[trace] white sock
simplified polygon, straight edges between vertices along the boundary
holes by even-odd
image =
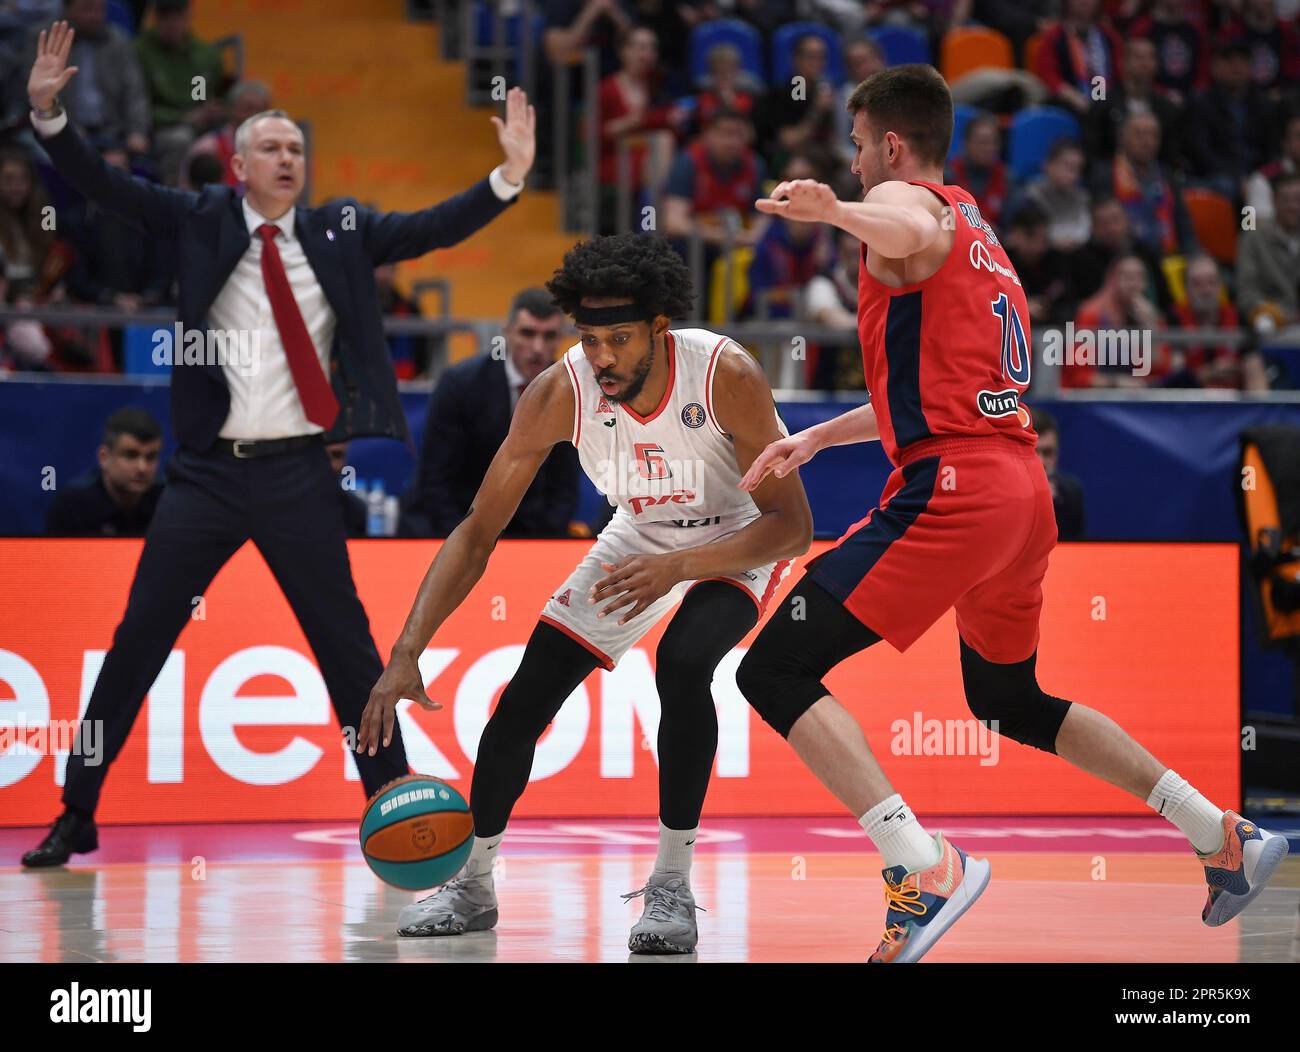
[[[484,838],[475,836],[470,856],[460,875],[490,884],[493,882],[493,864],[497,855],[497,850],[504,837],[504,831],[496,836]]]
[[[899,794],[894,794],[873,807],[858,820],[882,856],[885,868],[903,865],[909,873],[925,869],[937,863],[941,855],[938,842],[925,831]]]
[[[686,878],[688,882],[693,858],[693,849],[698,833],[698,826],[688,830],[674,830],[666,826],[660,820],[658,847],[654,870],[654,874],[670,874]]]
[[[1217,852],[1223,845],[1223,810],[1214,806],[1199,792],[1171,769],[1167,769],[1157,782],[1146,802],[1152,808],[1175,825],[1188,838],[1195,850],[1202,854]]]

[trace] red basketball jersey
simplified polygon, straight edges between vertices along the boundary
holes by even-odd
[[[900,451],[918,441],[939,436],[985,436],[1002,434],[1032,446],[1037,442],[1028,413],[1019,403],[1031,377],[1030,324],[1025,292],[995,232],[981,216],[973,197],[961,187],[913,181],[935,193],[951,207],[955,230],[951,252],[935,274],[921,282],[896,288],[883,284],[867,271],[867,245],[862,244],[858,304],[859,332],[866,381],[886,455],[897,465]]]

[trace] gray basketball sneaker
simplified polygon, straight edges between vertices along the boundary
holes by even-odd
[[[461,875],[448,881],[427,897],[404,907],[399,913],[397,932],[400,936],[412,937],[450,936],[491,929],[498,923],[498,910],[494,887],[491,883]]]
[[[695,912],[703,907],[697,906],[690,888],[681,876],[669,874],[652,874],[644,888],[621,896],[626,901],[642,896],[646,897],[642,918],[632,927],[628,945],[630,952],[644,954],[684,954],[694,952],[699,938]]]

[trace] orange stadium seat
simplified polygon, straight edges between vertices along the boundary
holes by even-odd
[[[1031,72],[1035,71],[1038,53],[1042,44],[1043,32],[1036,32],[1027,39],[1024,46],[1023,61],[1023,68]]]
[[[994,30],[981,27],[964,27],[950,30],[943,38],[941,46],[941,73],[950,84],[965,74],[979,68],[1014,68],[1013,46],[1006,36]]]
[[[1225,196],[1210,190],[1192,188],[1184,191],[1184,200],[1194,227],[1197,238],[1206,252],[1222,265],[1235,263],[1239,219],[1231,203]]]

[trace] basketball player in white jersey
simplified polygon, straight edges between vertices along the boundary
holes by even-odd
[[[689,876],[696,833],[717,744],[717,720],[710,686],[717,663],[753,628],[794,557],[808,550],[812,518],[798,474],[770,475],[751,494],[738,483],[760,451],[786,434],[764,374],[751,355],[725,337],[699,328],[669,329],[670,319],[690,314],[693,298],[688,268],[662,236],[633,234],[587,240],[570,250],[546,288],[577,326],[580,341],[524,390],[510,426],[468,513],[438,551],[362,717],[357,749],[373,751],[393,733],[395,705],[405,697],[433,710],[416,663],[434,634],[480,579],[497,539],[554,444],[567,441],[577,446],[582,467],[617,510],[587,554],[549,600],[479,742],[471,791],[476,836],[466,868],[434,894],[401,910],[397,931],[406,936],[454,935],[492,928],[499,918],[491,867],[513,806],[527,785],[536,743],[569,694],[596,668],[611,669],[654,623],[677,607],[656,651],[656,683],[662,707],[658,732],[660,835],[655,868],[643,888],[645,908],[628,941],[633,953],[689,953],[698,937]]]

